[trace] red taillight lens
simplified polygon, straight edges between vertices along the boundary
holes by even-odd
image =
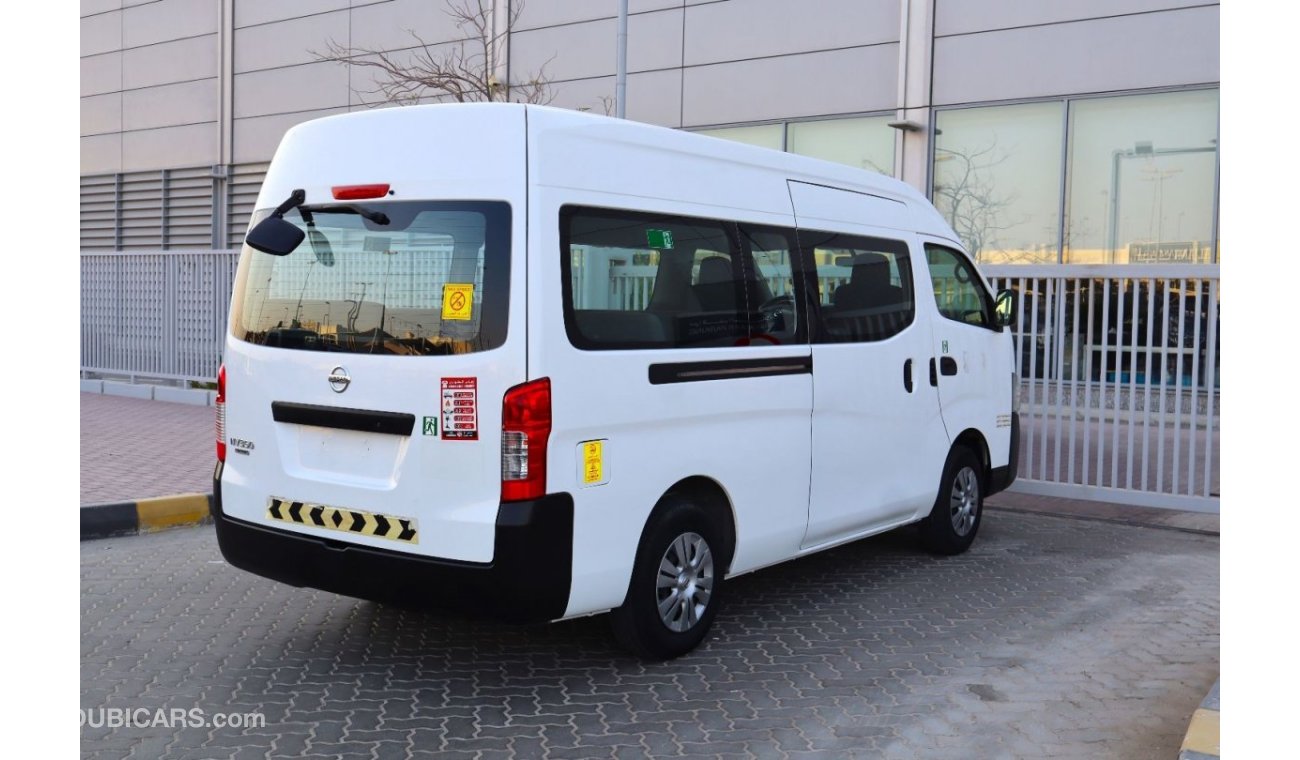
[[[219,462],[226,462],[225,423],[225,408],[226,374],[224,363],[219,368],[217,379],[217,394],[215,402],[216,414],[216,453]]]
[[[545,494],[547,445],[552,423],[550,382],[547,377],[513,387],[506,392],[503,405],[501,453],[502,476],[501,501],[516,501],[540,498]]]
[[[382,184],[373,184],[338,186],[331,187],[334,200],[356,200],[377,198],[386,196],[391,188],[388,183]]]

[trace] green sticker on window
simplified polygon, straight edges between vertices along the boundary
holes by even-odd
[[[674,248],[673,237],[671,231],[665,230],[647,229],[646,234],[647,243],[650,248],[668,250]]]

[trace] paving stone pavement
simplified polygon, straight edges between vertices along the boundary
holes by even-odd
[[[712,634],[698,651],[675,661],[648,665],[623,654],[610,640],[604,615],[543,626],[513,627],[395,608],[265,581],[223,564],[210,527],[82,543],[82,706],[264,713],[265,728],[81,728],[83,756],[90,758],[260,758],[264,757],[535,758],[749,757],[754,758],[1174,758],[1191,713],[1218,676],[1218,538],[1206,535],[1012,512],[990,512],[972,551],[955,558],[923,555],[908,532],[888,534],[735,579]]]
[[[212,473],[215,462],[214,436],[215,410],[211,407],[80,393],[80,501],[81,505],[126,501],[185,493],[206,493],[212,490]]]

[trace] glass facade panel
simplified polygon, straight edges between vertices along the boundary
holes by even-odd
[[[723,128],[717,129],[698,130],[696,133],[731,140],[752,145],[779,150],[783,150],[783,125],[779,124]]]
[[[1069,202],[1067,216],[1066,263],[1211,263],[1214,259],[1212,228],[1218,129],[1218,90],[1208,90],[1071,101],[1070,108]]]
[[[972,256],[982,263],[1056,263],[1058,252],[1063,106],[1058,102],[941,111],[937,113],[933,181],[933,202],[954,228]]]
[[[789,123],[787,135],[787,148],[790,152],[835,162],[892,176],[894,165],[895,131],[888,126],[889,117],[870,117]]]

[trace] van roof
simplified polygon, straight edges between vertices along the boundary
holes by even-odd
[[[694,156],[737,164],[751,169],[783,174],[785,178],[885,197],[906,204],[923,230],[956,241],[956,236],[924,195],[908,184],[880,173],[800,155],[741,143],[678,129],[549,106],[511,103],[449,103],[372,109],[328,116],[291,127],[281,142],[281,152],[296,138],[323,132],[338,136],[356,129],[372,133],[426,135],[430,116],[438,112],[455,111],[458,118],[493,126],[527,121],[529,130],[577,133],[592,140],[630,144],[664,150],[680,156]],[[274,161],[268,182],[277,174]]]

